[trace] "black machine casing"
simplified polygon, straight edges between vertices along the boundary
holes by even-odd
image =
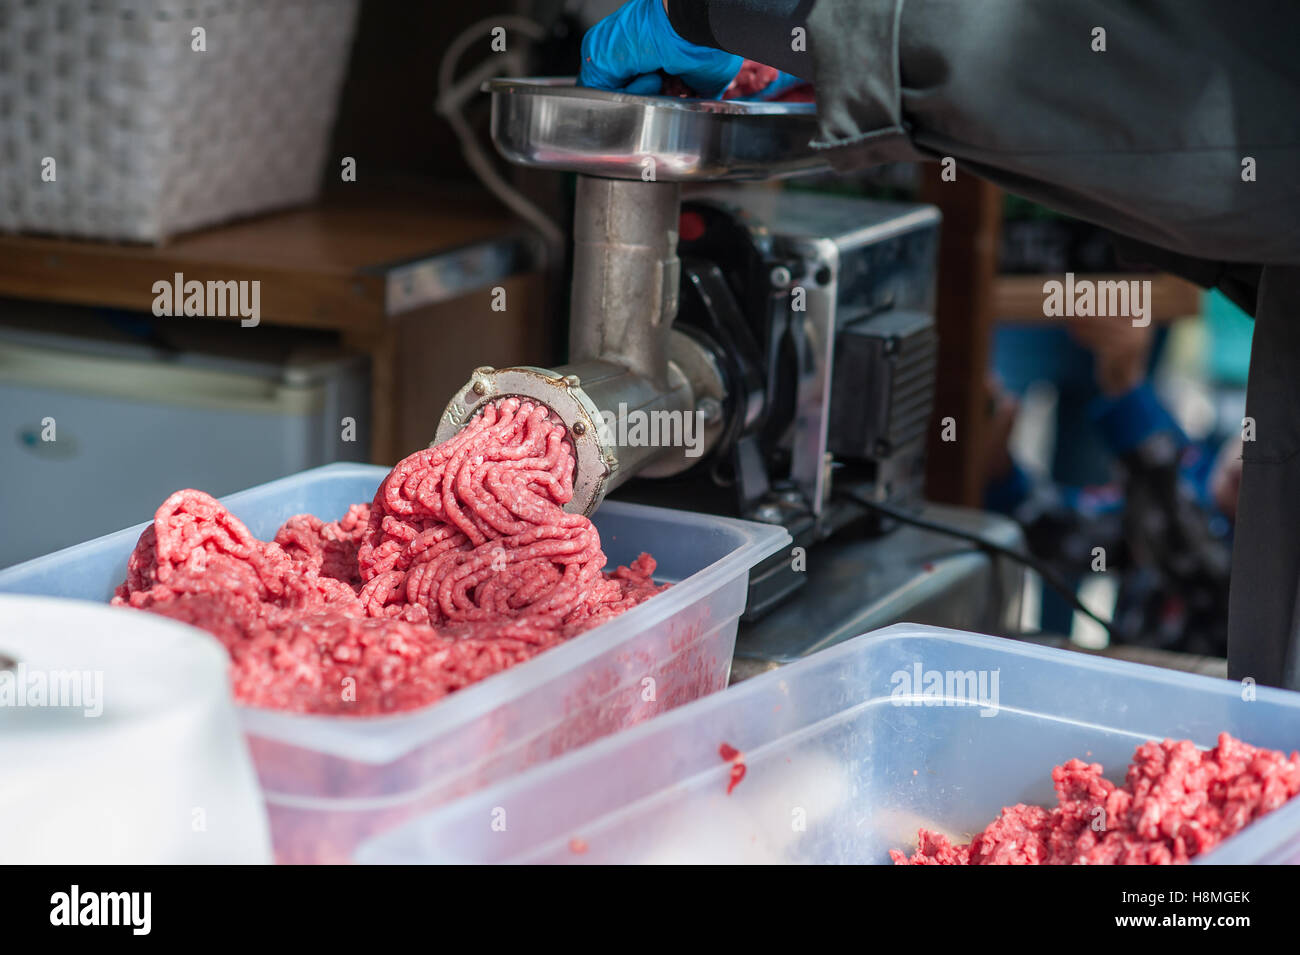
[[[675,326],[711,352],[725,384],[725,433],[713,451],[688,472],[669,479],[632,481],[617,496],[783,524],[804,548],[853,527],[881,528],[872,514],[842,492],[904,507],[920,506],[927,429],[932,407],[937,342],[933,314],[940,215],[934,207],[745,186],[686,196],[678,236],[683,278]],[[759,618],[788,597],[805,581],[786,553],[751,571],[747,619]]]

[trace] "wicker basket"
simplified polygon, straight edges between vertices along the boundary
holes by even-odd
[[[317,194],[356,17],[355,0],[0,0],[0,230],[156,242],[179,232],[249,214],[308,201]],[[194,27],[205,29],[206,52],[192,50]],[[55,159],[55,181],[44,181],[45,156]]]

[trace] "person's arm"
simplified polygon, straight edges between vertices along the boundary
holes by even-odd
[[[1108,450],[1118,458],[1124,458],[1134,452],[1156,435],[1166,436],[1174,449],[1180,450],[1188,444],[1188,440],[1172,416],[1160,401],[1151,385],[1145,381],[1117,396],[1099,395],[1089,405],[1089,415],[1099,431]]]
[[[1267,3],[1250,12],[1222,0],[913,0],[815,0],[808,12],[786,0],[668,0],[673,26],[746,58],[782,60],[774,65],[816,82],[821,131],[815,142],[840,169],[899,159],[952,157],[966,169],[1014,192],[1153,246],[1208,263],[1167,260],[1162,264],[1209,284],[1238,285],[1234,299],[1251,307],[1256,276],[1221,263],[1300,264],[1300,192],[1293,187],[1300,158],[1300,71],[1294,70],[1294,40],[1300,33],[1300,5]],[[812,75],[788,52],[791,24],[799,12],[805,15]]]
[[[723,50],[778,69],[805,80],[811,80],[812,60],[805,44],[795,43],[795,30],[806,30],[807,18],[815,0],[664,0],[670,23],[677,34],[690,43]]]
[[[1154,335],[1151,326],[1134,327],[1125,319],[1072,319],[1068,326],[1071,337],[1090,351],[1098,393],[1089,404],[1089,415],[1108,449],[1116,458],[1129,460],[1137,468],[1146,460],[1136,452],[1158,435],[1168,439],[1160,443],[1177,455],[1189,442],[1171,414],[1160,401],[1148,379],[1148,368]]]

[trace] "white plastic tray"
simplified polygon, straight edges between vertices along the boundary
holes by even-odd
[[[242,719],[269,807],[277,857],[283,861],[346,861],[357,841],[414,813],[727,686],[739,617],[745,606],[749,569],[790,541],[783,528],[673,510],[607,501],[594,516],[610,563],[625,565],[647,550],[659,561],[658,579],[675,583],[668,591],[565,644],[423,708],[396,715],[366,718],[302,715],[241,706]],[[260,539],[271,539],[283,520],[301,512],[336,519],[353,503],[371,499],[387,468],[336,463],[225,497],[223,501]],[[125,575],[127,559],[146,523],[0,571],[0,591],[107,601]]]

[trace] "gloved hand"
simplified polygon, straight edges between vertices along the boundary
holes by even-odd
[[[582,43],[582,64],[578,82],[580,86],[621,91],[641,95],[656,95],[662,90],[662,78],[656,70],[678,77],[701,97],[718,98],[737,75],[743,62],[740,56],[686,42],[672,29],[662,0],[631,0],[587,31]]]

